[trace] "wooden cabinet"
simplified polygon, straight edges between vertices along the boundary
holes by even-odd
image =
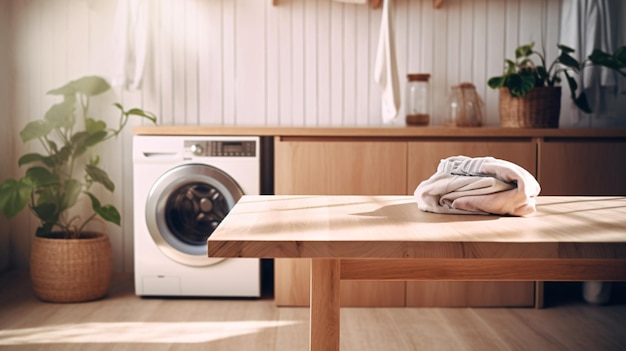
[[[276,138],[275,145],[275,192],[280,195],[303,194],[316,195],[324,194],[347,195],[353,194],[374,195],[405,195],[407,146],[405,142],[383,141],[340,141],[324,138],[309,139],[289,138]]]
[[[626,195],[626,138],[584,139],[547,138],[539,144],[538,172],[543,195]]]
[[[275,193],[282,195],[348,195],[352,194],[391,195],[412,194],[419,182],[431,176],[435,171],[440,160],[453,155],[465,155],[475,157],[488,155],[512,161],[526,168],[532,173],[536,174],[536,142],[531,138],[516,138],[505,140],[448,138],[435,141],[419,141],[353,138],[277,138],[274,145],[275,159]],[[342,306],[532,306],[534,302],[534,282],[413,282],[341,281]],[[309,302],[309,261],[300,259],[276,259],[275,264],[275,301],[278,306],[307,306]]]
[[[406,193],[406,169],[407,145],[403,142],[386,141],[350,140],[344,141],[325,138],[308,139],[304,138],[276,138],[274,147],[275,157],[275,193],[282,195],[318,195],[323,194],[348,195],[353,194],[376,195],[402,195]],[[310,261],[305,259],[276,259],[274,264],[275,274],[275,303],[280,306],[309,306],[309,279]],[[384,306],[388,307],[405,306],[405,282],[341,281],[342,306]]]

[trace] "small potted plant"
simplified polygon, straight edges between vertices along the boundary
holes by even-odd
[[[112,89],[102,77],[88,76],[70,82],[57,89],[51,90],[48,94],[62,96],[64,100],[50,107],[43,119],[29,122],[20,133],[23,143],[39,140],[43,152],[27,153],[19,158],[18,165],[28,167],[24,176],[18,179],[7,179],[0,186],[0,212],[10,219],[27,207],[41,221],[31,245],[31,279],[36,296],[45,301],[60,302],[72,302],[92,300],[104,296],[108,290],[112,268],[112,257],[110,243],[107,234],[89,231],[87,225],[97,218],[119,225],[121,220],[118,210],[112,205],[103,205],[92,188],[98,185],[113,193],[115,187],[107,172],[100,167],[100,157],[90,153],[95,146],[119,135],[132,115],[156,121],[154,114],[136,108],[125,110],[118,102],[113,105],[119,110],[120,118],[117,126],[109,128],[105,122],[93,117],[90,110],[90,99]]]
[[[487,84],[494,89],[500,89],[499,103],[501,124],[504,127],[558,127],[561,91],[560,84],[563,76],[567,82],[571,92],[571,96],[576,106],[586,113],[592,113],[583,90],[577,93],[579,84],[577,78],[583,80],[582,72],[585,68],[594,65],[606,67],[614,70],[623,76],[626,76],[626,46],[619,47],[613,55],[596,49],[581,63],[573,57],[574,50],[564,45],[557,45],[560,54],[547,67],[545,54],[534,50],[534,43],[518,46],[515,52],[515,61],[507,59],[503,75],[490,78]],[[539,64],[532,60],[532,56],[539,57]]]

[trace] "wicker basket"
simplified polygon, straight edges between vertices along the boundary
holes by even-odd
[[[501,88],[499,95],[499,107],[501,127],[526,128],[557,128],[559,120],[561,93],[561,87],[536,87],[523,97],[514,97],[510,95],[508,88]]]
[[[107,293],[110,283],[112,271],[112,250],[108,235],[92,233],[81,239],[55,239],[35,237],[31,247],[30,270],[31,279],[35,295],[41,300],[51,302],[78,302],[94,300],[102,297]]]

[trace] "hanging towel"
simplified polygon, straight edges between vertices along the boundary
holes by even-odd
[[[143,80],[148,44],[149,0],[119,0],[117,6],[114,25],[113,70],[111,81],[113,86],[121,86],[127,89],[140,89]]]
[[[496,214],[521,216],[529,214],[535,211],[535,199],[540,191],[540,187],[535,178],[523,168],[511,162],[490,157],[471,158],[466,156],[454,156],[440,161],[436,173],[427,180],[420,183],[414,193],[419,209],[430,212],[456,214]]]
[[[398,77],[396,63],[392,16],[392,0],[385,0],[383,5],[378,45],[374,70],[374,75],[375,81],[378,85],[381,92],[381,109],[383,122],[388,123],[392,121],[398,113],[400,105],[400,97]]]

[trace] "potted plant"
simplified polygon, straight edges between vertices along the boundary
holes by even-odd
[[[112,205],[103,205],[92,188],[98,185],[113,193],[115,187],[107,172],[100,167],[100,157],[90,153],[94,147],[120,134],[131,116],[138,116],[156,122],[154,114],[136,108],[125,110],[118,102],[113,105],[119,110],[120,118],[117,126],[109,128],[105,122],[94,117],[90,110],[90,99],[111,90],[110,86],[102,77],[88,76],[70,82],[57,89],[51,90],[47,94],[63,96],[63,100],[50,108],[42,119],[29,122],[19,133],[23,143],[39,140],[43,152],[27,153],[19,158],[18,165],[28,167],[24,176],[18,179],[7,179],[0,186],[0,212],[8,218],[15,216],[27,206],[40,222],[31,245],[31,278],[36,296],[45,301],[62,302],[73,302],[97,299],[105,295],[109,286],[112,268],[111,246],[107,234],[89,231],[87,225],[98,218],[119,225],[121,220],[118,210]]]
[[[500,115],[502,127],[558,127],[561,91],[560,84],[563,75],[570,89],[573,101],[578,108],[587,113],[592,112],[583,89],[577,93],[578,85],[577,77],[582,81],[584,68],[595,65],[611,68],[626,77],[626,46],[622,46],[612,55],[596,49],[581,63],[573,57],[574,50],[564,45],[557,45],[560,54],[547,67],[545,54],[534,50],[534,41],[529,44],[521,45],[515,50],[515,61],[507,59],[503,75],[490,78],[487,84],[494,89],[500,89]],[[532,56],[539,57],[539,64],[532,60]]]

